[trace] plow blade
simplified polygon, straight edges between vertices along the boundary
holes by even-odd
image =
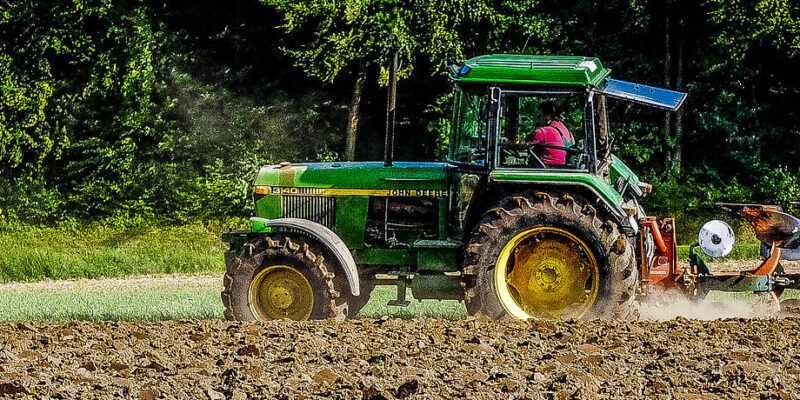
[[[698,285],[707,291],[744,292],[748,291],[759,292],[772,290],[773,286],[769,276],[763,276],[743,275],[740,273],[717,273],[712,275],[699,276]]]
[[[776,206],[749,204],[725,203],[719,203],[719,206],[728,211],[734,212],[742,217],[750,223],[753,227],[757,238],[768,246],[773,244],[783,249],[796,249],[800,248],[800,219],[791,215],[782,212],[780,208]]]

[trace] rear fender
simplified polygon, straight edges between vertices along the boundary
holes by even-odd
[[[360,296],[360,283],[356,264],[349,250],[343,241],[331,230],[323,225],[309,220],[296,218],[290,218],[268,219],[256,217],[250,218],[254,232],[269,232],[273,228],[285,228],[298,231],[307,236],[318,241],[322,245],[326,247],[334,255],[344,271],[353,296]]]

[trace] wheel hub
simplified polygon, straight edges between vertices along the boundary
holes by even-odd
[[[295,301],[294,295],[297,288],[290,280],[283,279],[276,282],[268,289],[269,301],[274,306],[281,309],[288,309]]]
[[[498,260],[495,272],[496,288],[501,301],[509,313],[518,318],[540,317],[577,318],[584,314],[594,302],[599,288],[598,283],[599,268],[594,256],[583,241],[567,231],[552,227],[539,227],[520,233],[505,246]]]
[[[276,265],[265,268],[258,273],[251,282],[250,293],[250,303],[252,312],[260,319],[273,319],[288,318],[296,320],[304,320],[309,318],[313,308],[313,291],[310,284],[303,274],[291,267],[282,265]]]
[[[545,290],[551,290],[560,285],[562,278],[562,274],[558,266],[541,266],[537,271],[534,278],[529,285],[535,283]]]

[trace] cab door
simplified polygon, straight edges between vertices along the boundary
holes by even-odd
[[[485,198],[484,192],[488,182],[489,168],[494,157],[494,152],[497,127],[497,116],[499,109],[500,89],[496,87],[457,85],[454,102],[454,111],[451,130],[447,177],[449,189],[449,203],[448,238],[461,241],[479,216],[478,199]]]

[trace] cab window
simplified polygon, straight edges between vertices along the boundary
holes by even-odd
[[[498,137],[498,166],[510,168],[573,169],[588,169],[588,159],[583,109],[586,97],[579,94],[548,95],[520,92],[504,92],[501,98],[500,119]]]
[[[484,166],[486,161],[487,137],[488,94],[485,90],[473,91],[465,88],[457,87],[455,95],[453,123],[453,141],[450,145],[449,161],[456,163]]]

